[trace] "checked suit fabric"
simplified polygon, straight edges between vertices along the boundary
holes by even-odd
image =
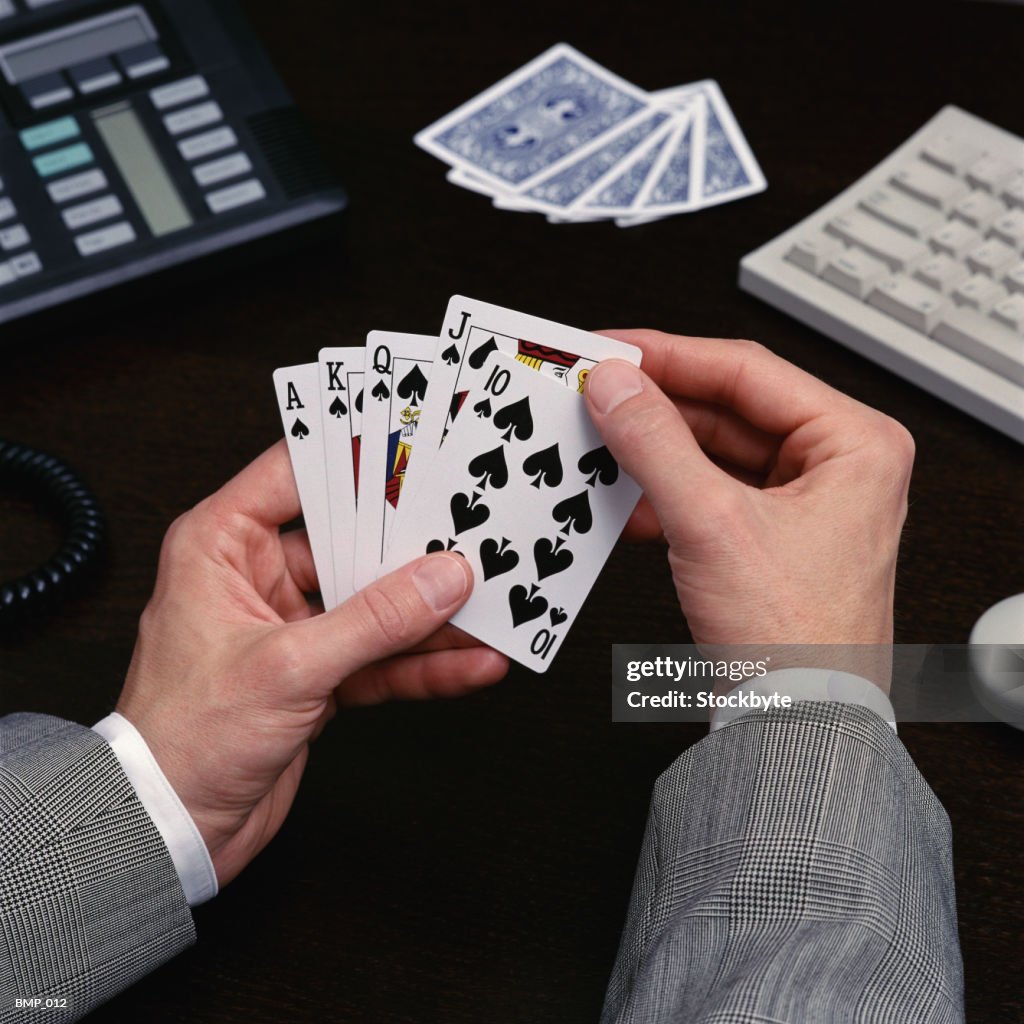
[[[20,714],[0,718],[0,1024],[66,1022],[78,1018],[194,943],[193,921],[175,869],[164,843],[106,741],[90,729],[48,716]],[[15,998],[67,998],[69,1010],[15,1009]]]

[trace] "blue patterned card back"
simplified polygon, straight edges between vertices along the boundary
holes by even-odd
[[[447,162],[490,176],[513,189],[523,185],[618,127],[649,106],[645,94],[561,43],[544,55],[418,135],[417,142]]]

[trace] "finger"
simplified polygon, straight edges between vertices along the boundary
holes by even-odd
[[[472,588],[472,571],[464,558],[446,552],[425,556],[372,583],[335,608],[321,615],[283,627],[267,637],[271,662],[279,670],[273,674],[299,696],[322,696],[332,691],[339,681],[364,667],[412,647],[434,634],[467,599]]]
[[[296,586],[304,593],[314,593],[319,591],[320,587],[314,563],[310,544],[306,530],[299,529],[280,534],[280,541],[284,556],[286,568]]]
[[[692,399],[674,398],[674,403],[702,449],[736,467],[765,476],[772,470],[779,452],[780,438],[755,427],[731,410],[723,406]]]
[[[433,651],[452,649],[460,649],[481,646],[481,641],[450,623],[447,623],[429,637],[412,647],[409,653],[425,653]]]
[[[684,543],[696,541],[706,534],[715,518],[714,506],[739,486],[707,458],[675,405],[642,370],[623,360],[604,360],[591,370],[586,381],[585,395],[591,417],[612,455],[647,495],[667,538]]]
[[[380,663],[366,667],[344,681],[336,690],[337,701],[343,705],[359,705],[374,704],[394,699],[411,700],[458,697],[499,681],[508,671],[508,660],[506,656],[484,645],[473,648],[396,656]]]
[[[642,348],[644,371],[668,393],[722,405],[734,411],[760,430],[785,436],[809,420],[836,410],[837,405],[858,405],[854,401],[758,344],[743,340],[694,338],[647,330],[623,330],[598,332]],[[779,395],[786,395],[785,401],[779,401]]]
[[[655,510],[646,496],[642,496],[626,524],[621,537],[628,542],[644,542],[658,540],[664,540],[663,532]]]
[[[296,518],[302,511],[285,440],[283,439],[264,452],[208,499],[211,508],[223,514],[239,513],[265,526],[276,527]]]

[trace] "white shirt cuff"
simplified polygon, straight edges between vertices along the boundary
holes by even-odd
[[[772,671],[753,681],[742,684],[729,692],[729,696],[753,695],[765,696],[776,693],[781,697],[790,697],[794,703],[801,701],[828,701],[861,705],[878,714],[896,731],[894,708],[886,695],[878,686],[859,676],[846,672],[815,668],[796,667]],[[711,715],[710,726],[713,731],[750,712],[750,707],[716,707]]]
[[[182,885],[188,904],[193,907],[212,899],[218,892],[215,870],[200,832],[183,804],[167,780],[142,736],[126,718],[116,712],[109,715],[93,727],[110,745],[141,802],[164,840]]]

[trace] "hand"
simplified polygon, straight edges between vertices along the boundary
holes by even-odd
[[[290,808],[307,760],[310,745],[340,704],[368,704],[389,699],[460,695],[499,680],[507,670],[507,658],[444,623],[469,598],[473,572],[463,558],[448,553],[426,556],[381,579],[329,613],[315,614],[304,595],[318,588],[306,531],[279,533],[279,526],[296,517],[301,509],[283,441],[171,526],[164,541],[154,594],[141,619],[138,639],[118,709],[139,731],[203,835],[221,885],[231,880],[275,835]]]
[[[646,493],[629,526],[632,538],[665,535],[676,592],[696,643],[702,644],[891,644],[895,565],[915,447],[909,434],[898,422],[845,396],[752,342],[671,336],[651,331],[620,331],[607,334],[643,348],[643,372],[620,360],[603,361],[587,376],[586,399],[593,420],[613,455]]]

